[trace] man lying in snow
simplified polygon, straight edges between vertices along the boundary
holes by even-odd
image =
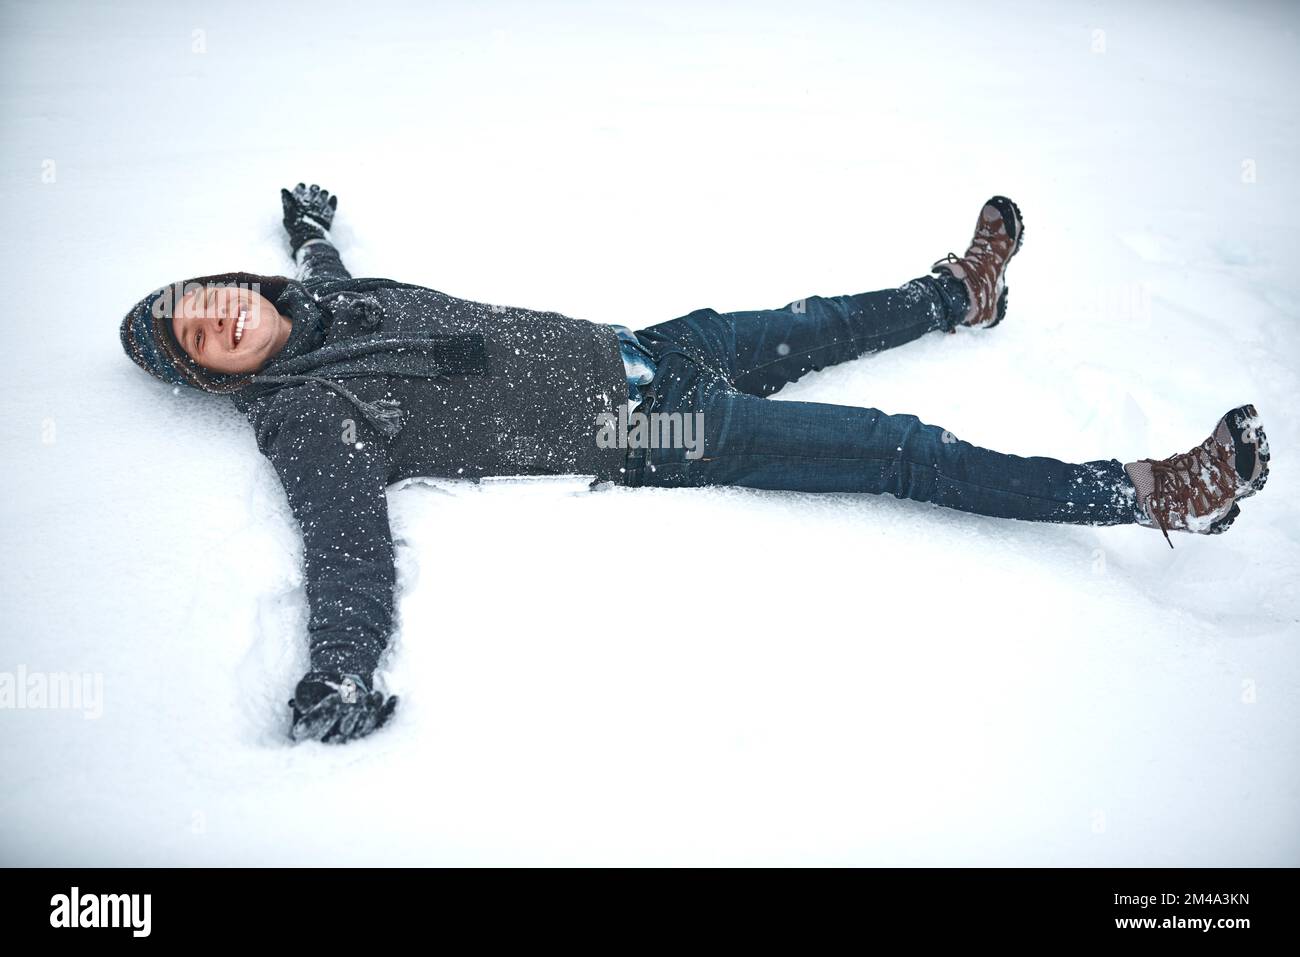
[[[251,421],[260,448],[275,468],[303,534],[312,669],[298,684],[291,704],[293,740],[348,741],[383,725],[397,702],[372,688],[373,672],[390,636],[395,574],[385,495],[387,485],[412,476],[582,475],[631,486],[731,485],[800,491],[885,493],[1000,518],[1093,525],[1136,523],[1161,529],[1219,534],[1239,515],[1238,502],[1265,485],[1269,451],[1253,405],[1231,409],[1203,442],[1184,454],[1123,464],[1114,459],[1072,464],[1048,458],[1007,455],[971,445],[910,415],[889,415],[874,409],[764,399],[809,371],[903,344],[932,331],[996,326],[1007,309],[1006,269],[1024,237],[1020,209],[1006,197],[992,197],[980,211],[973,240],[962,258],[949,253],[927,275],[886,291],[796,301],[780,309],[721,314],[707,307],[644,330],[462,300],[427,288],[387,280],[351,278],[328,236],[338,199],[303,183],[281,197],[298,279],[230,272],[158,289],[132,308],[121,325],[122,346],[137,364],[164,382],[227,395]],[[703,447],[607,441],[611,419],[627,411],[702,417]]]

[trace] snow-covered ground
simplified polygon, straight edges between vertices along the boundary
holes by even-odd
[[[0,864],[364,863],[1300,865],[1300,452],[1300,338],[1294,221],[1300,205],[1300,13],[1292,4],[954,3],[643,4],[3,3],[0,20],[5,385],[0,423],[0,673],[88,673],[102,682],[101,714],[34,708],[0,710]],[[882,497],[611,489],[586,494],[568,482],[410,485],[389,495],[400,546],[400,627],[385,672],[404,700],[392,728],[345,749],[284,743],[284,703],[305,662],[300,546],[279,487],[243,419],[220,399],[167,391],[129,364],[116,340],[120,315],[150,287],[224,269],[287,271],[277,190],[305,178],[342,196],[335,235],[353,272],[422,283],[457,295],[642,326],[707,305],[726,312],[899,284],[966,242],[983,198],[1004,191],[1023,207],[1028,238],[1010,273],[1010,316],[997,330],[939,336],[805,378],[781,395],[914,413],[980,445],[1076,460],[1170,455],[1198,443],[1227,408],[1255,401],[1274,448],[1273,476],[1225,537],[1162,536],[1144,528],[1092,529],[1000,522]],[[612,536],[631,540],[619,565],[597,563]]]

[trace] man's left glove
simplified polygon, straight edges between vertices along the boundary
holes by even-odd
[[[309,187],[299,182],[292,192],[282,188],[281,195],[284,214],[283,223],[288,234],[292,252],[296,255],[300,247],[309,240],[327,238],[326,234],[331,227],[338,200],[334,195],[314,184]]]
[[[386,723],[397,705],[398,696],[385,697],[381,692],[370,689],[368,679],[361,676],[326,672],[309,672],[298,684],[293,698],[289,702],[293,718],[290,736],[294,741],[317,740],[328,743],[344,743],[366,736]]]

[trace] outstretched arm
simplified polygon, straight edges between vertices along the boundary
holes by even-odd
[[[258,444],[277,472],[302,533],[309,618],[310,671],[295,692],[295,739],[347,740],[369,732],[385,721],[394,701],[371,691],[373,672],[388,641],[392,625],[395,573],[385,491],[388,471],[384,441],[359,419],[354,408],[325,387],[314,383],[292,386],[266,400],[272,404],[256,419]],[[351,701],[345,683],[349,676],[356,677]]]
[[[315,184],[309,187],[299,182],[292,192],[286,189],[281,190],[285,226],[294,260],[298,267],[297,279],[307,285],[328,280],[351,279],[351,275],[342,263],[341,258],[328,233],[337,205],[337,197]]]

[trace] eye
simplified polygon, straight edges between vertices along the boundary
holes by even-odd
[[[203,332],[197,332],[195,338],[195,345],[196,351],[200,349],[202,344],[203,338]]]

